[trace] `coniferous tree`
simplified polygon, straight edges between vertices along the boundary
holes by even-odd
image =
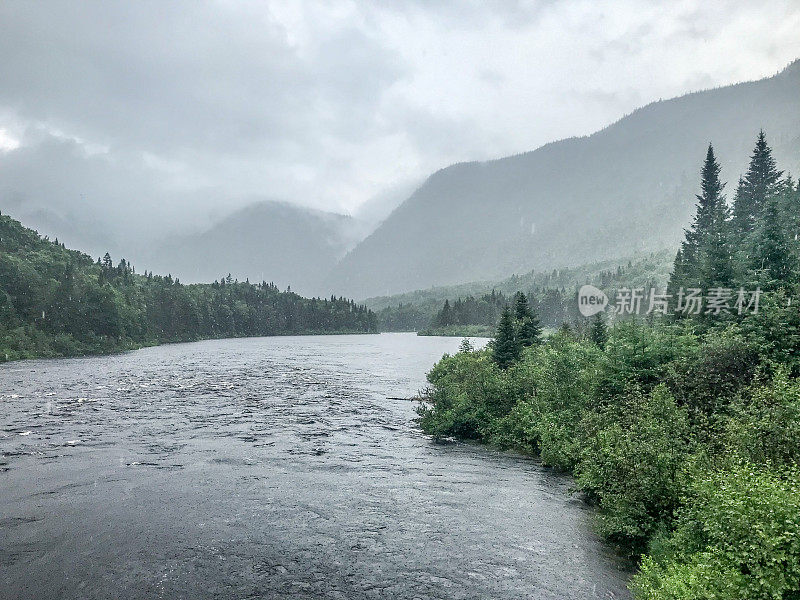
[[[702,171],[702,192],[698,197],[698,215],[696,232],[698,257],[698,281],[705,290],[714,287],[728,287],[733,279],[732,249],[730,240],[729,213],[727,202],[722,192],[726,185],[719,179],[720,167],[715,158],[712,145],[709,145],[706,159]]]
[[[521,345],[527,347],[540,344],[541,343],[542,327],[538,318],[534,315],[525,319],[522,322],[519,326],[518,338]]]
[[[773,197],[768,200],[756,233],[753,256],[753,267],[757,281],[763,289],[772,290],[782,287],[793,280],[797,272],[797,259],[794,247],[787,235],[778,197]]]
[[[514,316],[517,321],[521,321],[532,316],[527,298],[525,294],[519,291],[514,295]]]
[[[716,286],[728,285],[733,278],[728,220],[728,209],[723,192],[725,185],[720,179],[720,166],[716,159],[712,144],[709,145],[701,173],[701,193],[697,195],[695,219],[689,229],[685,230],[685,238],[677,254],[668,288],[670,294],[675,299],[680,288],[706,288]]]
[[[733,218],[735,229],[738,234],[740,243],[746,244],[754,233],[758,222],[763,214],[768,200],[778,192],[782,171],[778,171],[770,148],[767,143],[763,129],[758,136],[746,175],[741,181],[735,200],[733,210]]]
[[[691,261],[686,258],[685,252],[687,245],[685,239],[678,250],[673,265],[673,269],[670,275],[667,288],[667,292],[671,298],[677,298],[680,288],[686,288],[689,281],[689,274]]]
[[[452,324],[453,320],[451,307],[448,299],[446,299],[443,307],[439,315],[439,326],[448,326]]]
[[[589,339],[600,348],[604,350],[608,339],[608,330],[606,322],[605,323],[604,313],[600,312],[594,316],[589,333]]]
[[[508,307],[505,307],[502,312],[497,331],[493,344],[493,358],[497,365],[502,369],[506,369],[520,357],[521,347],[517,339],[515,326],[512,314]]]
[[[790,243],[796,243],[800,238],[800,179],[795,187],[792,177],[788,175],[781,181],[780,190],[780,209],[784,217],[785,232]]]
[[[518,291],[515,295],[514,302],[514,316],[516,321],[517,333],[517,338],[521,346],[527,347],[541,343],[542,326],[539,319],[530,306],[528,299],[524,293]]]

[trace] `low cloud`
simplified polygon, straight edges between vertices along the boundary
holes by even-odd
[[[369,214],[363,203],[378,197],[383,215],[391,192],[455,161],[486,159],[529,150],[554,139],[590,133],[643,103],[706,87],[770,75],[800,54],[800,8],[793,0],[727,1],[710,6],[700,0],[596,2],[403,2],[384,4],[349,2],[71,2],[34,3],[8,0],[0,8],[0,209],[31,215],[52,232],[73,235],[75,245],[134,244],[181,229],[197,228],[257,198],[279,198],[314,208]]]

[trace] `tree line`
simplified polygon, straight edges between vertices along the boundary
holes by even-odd
[[[713,145],[709,145],[701,173],[701,193],[697,195],[696,214],[677,253],[668,289],[675,308],[680,309],[681,290],[694,289],[731,289],[742,287],[769,291],[786,290],[796,283],[800,261],[798,238],[800,234],[800,184],[778,169],[763,131],[758,136],[747,171],[738,181],[730,207],[724,192],[726,185],[720,178],[720,166],[715,155]]]
[[[68,249],[57,240],[50,241],[5,215],[0,215],[0,360],[45,356],[63,356],[112,351],[152,344],[208,338],[316,333],[377,332],[377,323],[374,312],[345,298],[305,298],[289,291],[281,292],[272,282],[255,284],[233,280],[229,275],[210,284],[185,285],[170,275],[162,276],[151,273],[137,274],[133,266],[123,258],[115,266],[109,253],[95,262],[83,253]]]

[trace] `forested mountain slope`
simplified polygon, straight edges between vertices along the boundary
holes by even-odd
[[[548,144],[532,152],[488,162],[456,164],[434,174],[380,226],[341,261],[327,280],[332,290],[361,298],[468,281],[495,280],[516,273],[567,267],[676,247],[691,211],[698,182],[697,165],[711,140],[723,160],[721,172],[731,191],[743,169],[756,132],[764,128],[779,162],[792,172],[800,172],[800,60],[772,78],[694,93],[648,105],[588,137],[568,139]]]
[[[39,356],[62,356],[112,351],[169,341],[186,341],[212,337],[376,331],[374,314],[366,308],[343,298],[307,299],[290,292],[280,292],[274,284],[263,282],[257,285],[238,282],[229,277],[210,284],[184,285],[170,276],[138,275],[127,261],[121,260],[115,267],[109,254],[96,262],[89,256],[42,237],[8,216],[0,214],[0,361]]]

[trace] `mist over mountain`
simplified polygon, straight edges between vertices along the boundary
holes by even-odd
[[[758,130],[764,128],[779,164],[800,174],[800,61],[795,61],[779,74],[766,79],[693,93],[645,106],[593,135],[550,143],[531,152],[492,161],[456,164],[434,173],[369,236],[343,258],[327,278],[327,288],[361,298],[468,281],[495,279],[530,270],[572,266],[676,246],[692,211],[699,180],[698,166],[710,141],[716,147],[729,197],[745,167]]]
[[[204,231],[175,238],[157,248],[146,260],[146,267],[170,273],[185,282],[208,282],[227,276],[254,282],[273,282],[281,288],[289,286],[298,293],[327,295],[326,290],[320,287],[320,283],[336,262],[358,239],[362,232],[360,223],[348,216],[305,208],[283,202],[265,201],[240,209]]]

